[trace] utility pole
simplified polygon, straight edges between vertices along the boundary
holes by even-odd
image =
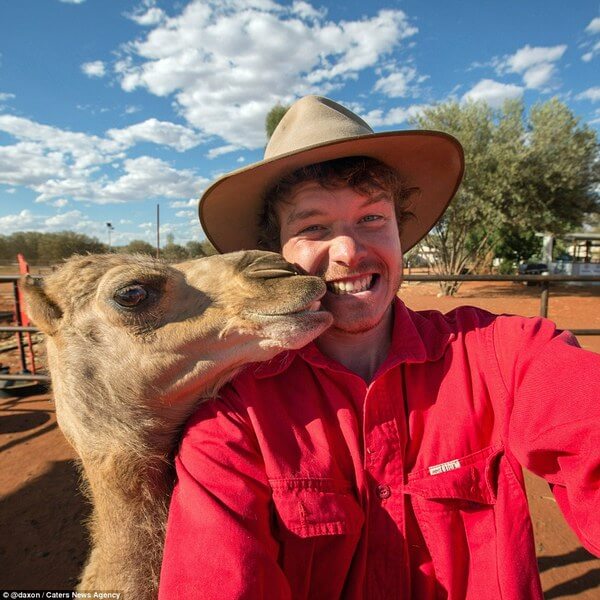
[[[108,233],[108,248],[109,254],[111,251],[111,233],[114,229],[114,227],[111,222],[106,222],[106,225]]]
[[[156,206],[156,258],[160,258],[160,206],[158,203]]]

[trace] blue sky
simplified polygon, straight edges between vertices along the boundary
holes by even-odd
[[[406,0],[326,2],[299,0],[181,0],[6,0],[0,4],[0,234],[23,230],[54,231],[69,229],[107,240],[106,222],[113,223],[112,242],[120,245],[136,238],[154,242],[156,203],[161,205],[161,237],[170,231],[181,244],[204,237],[196,218],[196,199],[214,177],[262,158],[264,143],[264,116],[276,102],[288,103],[307,93],[324,94],[353,108],[377,130],[408,129],[407,119],[425,106],[450,99],[483,101],[498,107],[506,97],[522,97],[527,106],[558,95],[585,122],[600,129],[600,5],[597,1],[531,0],[445,0]]]

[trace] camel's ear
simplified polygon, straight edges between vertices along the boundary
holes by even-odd
[[[20,281],[20,289],[25,300],[26,308],[26,312],[29,317],[41,331],[47,335],[52,335],[57,331],[60,320],[62,316],[62,311],[47,295],[44,290],[43,281],[39,278],[35,278],[29,275],[24,275]]]

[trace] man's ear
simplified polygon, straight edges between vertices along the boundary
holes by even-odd
[[[47,295],[44,289],[43,282],[40,278],[35,278],[25,274],[20,281],[19,286],[26,304],[26,313],[36,326],[45,334],[51,336],[57,331],[62,315],[62,311]]]

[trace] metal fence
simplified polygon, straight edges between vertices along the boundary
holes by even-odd
[[[404,275],[404,281],[425,282],[452,282],[456,281],[501,282],[512,282],[523,283],[532,282],[540,285],[540,310],[539,315],[545,318],[548,316],[548,305],[550,293],[550,288],[552,283],[564,283],[573,282],[595,284],[600,283],[600,277],[596,276],[570,275],[411,275]],[[600,329],[570,329],[571,333],[582,336],[592,335],[600,335]]]
[[[411,282],[452,282],[456,281],[499,282],[536,283],[540,285],[540,316],[547,317],[551,284],[574,282],[581,283],[600,284],[600,276],[565,275],[437,275],[408,274],[404,276],[404,281]],[[15,312],[17,324],[8,326],[0,326],[0,332],[15,332],[17,339],[17,345],[20,355],[22,370],[26,371],[25,349],[22,337],[23,333],[39,332],[36,328],[23,326],[20,320],[19,296],[17,290],[17,286],[20,276],[12,275],[0,275],[0,283],[12,284],[15,304]],[[8,374],[0,373],[0,380],[49,382],[50,378],[46,375],[36,373]],[[591,336],[600,335],[600,329],[569,329],[575,336]]]

